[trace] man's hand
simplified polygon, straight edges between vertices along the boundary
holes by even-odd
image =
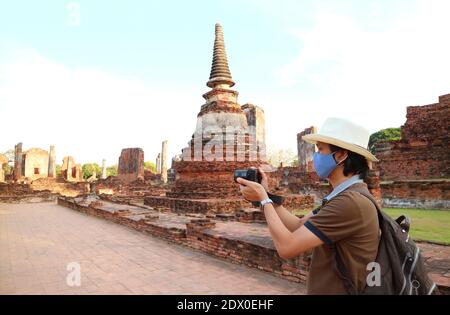
[[[261,184],[264,188],[266,191],[267,193],[269,190],[269,184],[267,176],[261,167],[259,167],[258,170],[260,172],[261,176]]]
[[[268,198],[268,196],[266,190],[261,184],[251,181],[246,180],[242,178],[237,178],[237,181],[240,185],[240,191],[245,199],[249,201],[261,201]]]

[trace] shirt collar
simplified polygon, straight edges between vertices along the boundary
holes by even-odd
[[[357,174],[346,180],[340,184],[328,195],[324,198],[324,201],[329,201],[337,195],[346,189],[350,186],[356,183],[363,183],[363,181],[364,180],[360,179],[359,174]]]

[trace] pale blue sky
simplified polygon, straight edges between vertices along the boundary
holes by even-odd
[[[110,165],[116,163],[122,147],[142,146],[148,160],[154,161],[162,140],[169,139],[171,155],[179,154],[194,130],[197,114],[203,102],[201,95],[209,89],[205,86],[210,70],[215,22],[223,25],[230,67],[242,104],[249,102],[259,105],[266,111],[268,146],[296,150],[296,133],[311,125],[320,126],[327,116],[344,116],[358,121],[372,131],[404,124],[407,105],[423,105],[436,102],[439,95],[450,93],[449,22],[449,1],[390,0],[382,1],[357,0],[351,1],[269,1],[265,0],[193,1],[6,1],[0,0],[0,104],[1,132],[0,151],[5,151],[21,140],[25,149],[36,146],[47,149],[50,144],[56,144],[58,162],[66,155],[72,155],[81,163],[92,161],[99,163],[105,157]],[[69,25],[69,3],[79,4],[81,21],[77,27]]]

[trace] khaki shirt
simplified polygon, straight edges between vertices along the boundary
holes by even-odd
[[[313,216],[305,223],[305,227],[323,240],[325,236],[335,244],[347,268],[352,281],[359,293],[365,288],[367,275],[373,270],[366,270],[368,264],[376,259],[379,242],[379,227],[377,210],[374,204],[366,197],[357,192],[345,190],[333,198],[322,207],[318,213]],[[334,256],[332,250],[324,244],[314,248],[307,285],[307,294],[347,294],[343,283],[334,268]],[[356,185],[367,188],[366,183],[356,183],[349,187]]]

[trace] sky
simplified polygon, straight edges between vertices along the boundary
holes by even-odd
[[[222,23],[230,69],[238,91],[240,104],[250,103],[263,107],[266,117],[266,140],[269,148],[296,150],[296,134],[311,126],[320,127],[327,117],[344,117],[359,123],[373,132],[390,127],[399,127],[406,122],[406,106],[436,104],[439,95],[450,93],[450,1],[446,0],[339,0],[331,1],[273,0],[108,1],[104,0],[74,1],[43,0],[39,1],[0,0],[0,152],[5,152],[21,141],[25,150],[35,146],[48,150],[50,145],[56,145],[56,162],[61,163],[64,156],[71,155],[79,163],[107,161],[108,165],[117,164],[121,149],[131,147],[144,148],[146,161],[155,161],[163,140],[169,140],[169,156],[180,154],[194,132],[197,115],[204,100],[201,96],[210,89],[206,85],[211,67],[215,22]]]

